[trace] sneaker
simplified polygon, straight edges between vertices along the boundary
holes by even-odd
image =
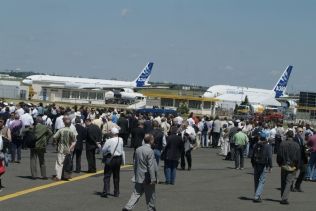
[[[245,168],[239,168],[239,170],[243,170]]]
[[[280,204],[287,205],[290,203],[286,200],[282,200],[281,199]]]

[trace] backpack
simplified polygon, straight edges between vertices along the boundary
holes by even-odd
[[[208,131],[208,127],[207,122],[204,122],[202,132],[207,132]]]
[[[34,129],[26,131],[23,137],[23,142],[27,148],[35,148],[36,144],[36,139]]]
[[[11,129],[11,136],[15,138],[22,136],[21,135],[21,133],[22,125],[15,127]]]
[[[253,157],[252,162],[256,163],[257,164],[266,164],[267,159],[266,158],[264,150],[265,146],[266,145],[262,144],[259,143],[255,145],[253,153]]]

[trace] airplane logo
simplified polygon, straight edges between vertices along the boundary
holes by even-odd
[[[149,79],[152,69],[153,65],[152,61],[151,63],[148,63],[141,73],[135,81],[136,85],[136,87],[142,87],[146,85],[147,85],[147,83]]]
[[[273,90],[274,90],[275,94],[275,98],[278,98],[283,96],[287,86],[288,81],[292,71],[293,66],[288,66],[280,78]]]

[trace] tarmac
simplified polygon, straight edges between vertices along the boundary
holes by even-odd
[[[156,204],[157,210],[172,211],[186,211],[209,210],[216,211],[227,210],[232,211],[243,210],[278,210],[295,211],[300,210],[309,211],[314,210],[316,182],[303,182],[303,193],[290,193],[289,199],[290,205],[279,205],[280,195],[280,168],[276,166],[274,157],[274,167],[271,173],[267,175],[267,179],[262,197],[262,203],[252,203],[254,189],[252,169],[249,159],[245,159],[245,170],[235,170],[233,161],[225,161],[222,156],[218,156],[219,149],[202,148],[192,151],[193,161],[192,171],[177,171],[176,185],[157,184],[156,189],[157,199]],[[62,210],[109,210],[113,211],[120,210],[128,201],[133,189],[131,179],[133,175],[132,166],[128,165],[122,167],[120,185],[120,197],[103,198],[99,197],[103,187],[103,175],[101,159],[98,154],[97,164],[99,171],[95,174],[90,174],[83,172],[79,174],[73,173],[71,181],[54,182],[51,180],[31,179],[29,165],[29,150],[23,150],[22,163],[18,164],[14,163],[9,166],[6,173],[2,177],[4,188],[0,195],[0,211],[35,210],[39,211]],[[54,169],[56,158],[53,147],[49,146],[46,155],[47,175],[51,176],[55,173]],[[143,196],[139,201],[134,210],[146,210],[145,197]],[[131,163],[133,149],[126,148],[127,163]],[[160,162],[159,180],[164,182],[163,162]],[[88,169],[84,151],[82,160],[83,170]]]

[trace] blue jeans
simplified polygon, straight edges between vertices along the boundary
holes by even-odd
[[[207,136],[207,132],[202,132],[201,139],[201,147],[208,147],[207,139],[208,137]]]
[[[235,168],[243,168],[244,166],[244,156],[245,146],[241,145],[237,145],[239,146],[235,146]]]
[[[166,184],[175,184],[176,174],[176,168],[178,164],[178,161],[174,160],[165,160],[165,166],[164,170],[166,182]]]
[[[13,139],[11,143],[11,160],[12,162],[17,161],[21,161],[21,154],[22,144],[22,140],[18,139]],[[16,160],[16,156],[17,154],[17,158]]]
[[[266,170],[265,165],[261,164],[256,164],[254,167],[254,175],[255,193],[255,199],[259,199],[261,197],[263,190],[266,178]]]
[[[310,156],[310,158],[307,165],[307,170],[305,178],[309,179],[316,179],[316,178],[312,178],[314,177],[312,176],[315,175],[315,170],[316,160],[316,152],[312,152]],[[316,177],[316,176],[314,176],[315,177]]]
[[[156,161],[158,167],[159,165],[159,163],[161,155],[161,151],[157,149],[154,149],[154,154]]]

